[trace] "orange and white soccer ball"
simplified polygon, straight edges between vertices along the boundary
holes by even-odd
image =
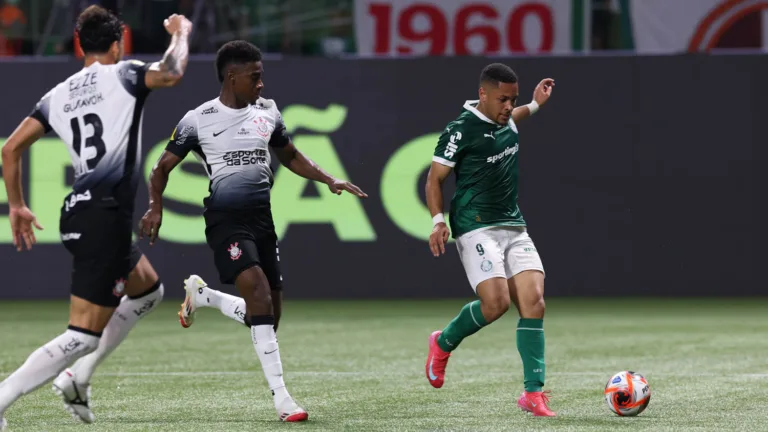
[[[636,416],[645,410],[650,402],[651,392],[648,382],[642,375],[631,371],[622,371],[612,376],[606,385],[604,394],[606,402],[611,411],[620,416]]]

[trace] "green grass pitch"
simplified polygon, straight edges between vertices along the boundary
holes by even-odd
[[[175,315],[179,301],[171,298],[141,322],[94,376],[92,401],[97,423],[86,427],[72,420],[48,385],[20,400],[5,414],[13,431],[244,431],[291,430],[354,431],[636,431],[640,430],[721,431],[768,431],[768,299],[723,300],[549,299],[545,327],[547,342],[547,388],[553,391],[551,406],[559,418],[532,418],[515,407],[522,385],[521,363],[515,345],[516,314],[511,314],[464,341],[449,362],[445,386],[439,390],[431,388],[423,376],[428,334],[446,324],[465,302],[460,300],[422,301],[316,302],[288,301],[278,334],[288,390],[311,413],[308,424],[280,424],[277,418],[247,329],[211,309],[201,310],[193,327],[182,330]],[[65,328],[67,308],[64,302],[1,302],[0,313],[0,372],[4,377],[19,366],[29,353]],[[650,382],[653,397],[647,410],[637,418],[620,418],[608,411],[601,392],[612,373],[628,369],[643,373]]]

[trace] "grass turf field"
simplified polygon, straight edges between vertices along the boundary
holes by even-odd
[[[448,323],[465,301],[287,302],[278,334],[288,390],[311,413],[308,424],[279,424],[247,329],[226,318],[214,309],[202,309],[191,329],[181,329],[176,317],[178,301],[170,298],[138,325],[127,340],[99,369],[93,379],[93,406],[97,422],[87,427],[72,420],[48,385],[18,401],[6,414],[12,431],[258,431],[262,430],[385,431],[457,431],[548,430],[557,431],[686,430],[768,430],[768,299],[726,300],[597,300],[549,299],[545,326],[547,341],[547,385],[553,392],[550,407],[560,415],[556,418],[532,418],[515,407],[522,385],[521,363],[515,345],[516,315],[509,315],[464,341],[449,362],[445,386],[439,390],[431,388],[423,375],[428,333]],[[0,368],[3,378],[21,364],[29,353],[63,330],[68,307],[62,302],[4,302],[0,306]],[[650,382],[653,397],[647,410],[637,418],[618,418],[607,409],[601,393],[611,374],[627,369],[643,373]]]

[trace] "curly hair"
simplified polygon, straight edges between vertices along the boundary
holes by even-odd
[[[216,68],[219,81],[223,84],[225,70],[228,65],[233,64],[242,64],[261,61],[262,57],[261,51],[254,45],[246,41],[238,40],[225,43],[218,51],[216,58]]]
[[[79,16],[77,20],[75,30],[78,36],[80,45],[85,54],[96,53],[106,53],[114,42],[119,42],[122,38],[123,30],[122,23],[114,14],[100,6],[93,5],[85,9]]]

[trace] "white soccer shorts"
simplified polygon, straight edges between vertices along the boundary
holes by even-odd
[[[536,270],[544,273],[542,261],[529,235],[524,227],[502,227],[483,228],[466,233],[457,238],[456,242],[460,257],[469,281],[474,291],[481,282],[496,277],[508,279],[526,270]]]

